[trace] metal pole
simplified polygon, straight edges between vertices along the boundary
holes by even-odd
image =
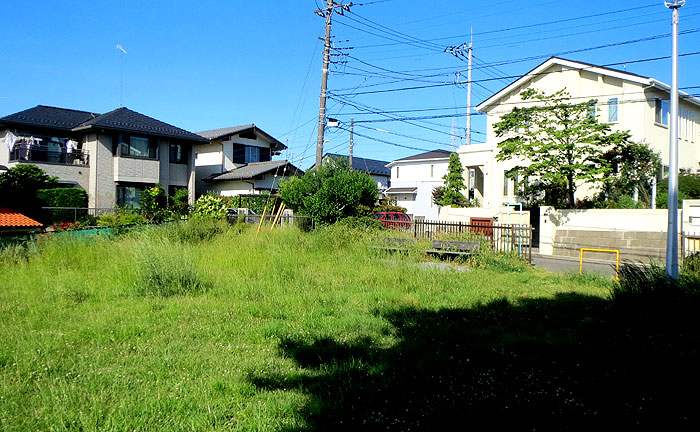
[[[678,152],[678,112],[679,108],[678,91],[678,36],[679,8],[684,4],[686,0],[676,0],[672,3],[665,2],[666,6],[672,10],[672,64],[670,106],[670,118],[669,171],[668,196],[668,221],[666,263],[666,274],[668,278],[678,279],[679,270],[678,265]]]
[[[324,134],[326,111],[327,83],[329,67],[330,49],[331,24],[333,12],[333,0],[327,0],[328,7],[325,11],[326,25],[325,34],[324,55],[323,59],[322,78],[319,113],[316,157],[315,168],[321,167],[323,148]]]
[[[467,99],[467,114],[466,137],[466,144],[469,145],[471,144],[471,128],[472,106],[472,57],[473,35],[469,45],[468,52],[468,59],[467,92],[468,92]]]
[[[353,163],[353,155],[354,135],[354,118],[355,117],[351,118],[350,133],[349,157],[349,162],[350,168],[352,171]]]

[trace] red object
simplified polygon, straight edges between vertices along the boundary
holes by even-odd
[[[20,213],[7,208],[0,207],[0,228],[32,227],[42,227],[42,224]]]
[[[411,223],[411,219],[409,215],[405,213],[401,212],[377,212],[374,217],[381,221],[385,228],[396,229],[402,228],[406,228],[410,227]]]

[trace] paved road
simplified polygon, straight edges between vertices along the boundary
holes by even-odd
[[[550,271],[559,272],[579,272],[579,260],[574,258],[559,257],[555,257],[547,255],[542,255],[533,253],[533,265],[538,268],[542,268]],[[586,271],[615,276],[615,264],[603,261],[593,260],[584,260],[583,270]]]

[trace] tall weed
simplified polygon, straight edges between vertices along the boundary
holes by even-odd
[[[176,295],[196,295],[209,291],[213,285],[201,275],[197,270],[192,254],[181,248],[177,248],[165,241],[139,244],[136,249],[137,267],[135,287],[137,294],[145,296],[155,296],[168,297]]]

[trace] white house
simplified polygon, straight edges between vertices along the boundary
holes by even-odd
[[[516,201],[514,180],[506,179],[504,173],[516,165],[516,161],[499,162],[495,158],[498,153],[497,145],[504,138],[496,137],[493,125],[499,121],[502,115],[519,106],[526,106],[534,102],[521,100],[520,93],[527,88],[535,88],[549,95],[564,89],[570,94],[573,103],[597,99],[596,114],[600,122],[611,123],[614,130],[630,131],[634,142],[645,142],[661,155],[662,162],[667,168],[669,161],[669,86],[654,79],[595,65],[552,57],[477,106],[476,110],[487,115],[487,143],[461,146],[458,150],[462,163],[471,174],[466,176],[470,187],[474,188],[476,197],[486,208],[494,208]],[[700,147],[695,143],[700,139],[697,124],[700,119],[700,99],[681,92],[679,123],[679,165],[681,169],[698,170],[700,163]]]
[[[439,208],[432,200],[433,189],[444,184],[443,176],[448,172],[449,159],[451,152],[444,150],[436,150],[393,161],[386,166],[391,169],[391,186],[384,194],[397,199],[397,205],[407,208],[407,213],[413,215],[414,218],[423,218],[429,220],[438,220]]]
[[[254,125],[255,124],[204,131],[197,134],[210,141],[195,146],[196,196],[211,192],[226,196],[232,196],[275,192],[278,188],[280,179],[304,173],[286,160],[272,162],[272,156],[279,154],[286,146]]]

